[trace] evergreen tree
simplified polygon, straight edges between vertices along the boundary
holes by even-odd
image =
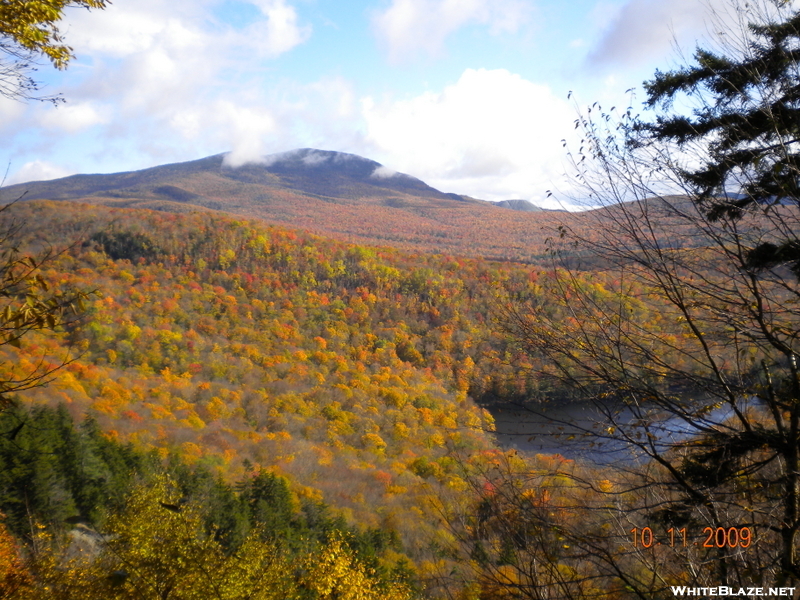
[[[750,4],[742,13],[743,19],[753,19],[741,36],[731,36],[735,41],[721,42],[719,52],[700,47],[695,54],[696,64],[665,73],[657,71],[654,78],[645,84],[648,107],[668,109],[653,122],[637,122],[634,128],[645,136],[634,139],[638,143],[664,144],[671,141],[695,154],[699,146],[703,153],[699,166],[680,167],[676,173],[695,190],[696,198],[712,221],[724,216],[738,221],[750,211],[767,207],[800,206],[800,27],[800,10],[793,10],[790,2],[774,0],[756,8]],[[781,238],[766,240],[749,250],[748,263],[755,271],[786,263],[800,278],[800,240],[795,229],[785,229]],[[684,95],[696,101],[697,107],[690,116],[670,108]]]

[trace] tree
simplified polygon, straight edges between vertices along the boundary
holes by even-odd
[[[39,585],[34,598],[137,599],[161,600],[175,598],[229,600],[267,600],[292,597],[291,569],[277,547],[262,541],[255,531],[247,537],[237,552],[226,554],[222,545],[205,527],[203,515],[197,506],[178,501],[176,486],[167,477],[161,477],[152,485],[139,487],[131,493],[123,510],[110,516],[106,524],[109,533],[102,535],[85,528],[78,531],[97,542],[86,549],[74,543],[63,553],[45,539],[40,541],[41,550],[32,561]]]
[[[578,485],[579,477],[575,462],[559,456],[524,457],[512,450],[461,460],[466,480],[472,487],[472,503],[467,504],[468,495],[439,496],[441,514],[452,540],[446,552],[458,561],[449,574],[442,577],[441,585],[445,586],[454,579],[468,588],[479,586],[478,598],[496,600],[527,599],[585,600],[589,598],[616,598],[615,585],[609,585],[608,569],[598,568],[592,563],[601,562],[607,545],[602,533],[604,522],[596,517],[590,523],[585,517],[587,502],[598,504],[590,497],[592,488]]]
[[[0,523],[0,598],[6,599],[13,598],[28,588],[31,583],[31,578],[20,557],[18,545],[3,523]]]
[[[680,168],[677,174],[692,189],[695,198],[712,221],[724,216],[734,220],[742,218],[746,211],[769,205],[789,204],[797,206],[800,201],[800,78],[800,11],[791,10],[792,2],[777,1],[744,9],[759,21],[748,23],[745,37],[721,38],[720,53],[699,48],[695,55],[696,64],[668,73],[656,72],[654,79],[645,83],[648,108],[669,107],[677,98],[685,96],[700,102],[692,116],[674,112],[659,115],[654,122],[639,122],[635,127],[649,141],[673,141],[681,147],[703,145],[705,154],[699,164]],[[800,277],[800,241],[795,232],[785,231],[786,239],[762,242],[749,252],[749,264],[756,269],[779,264],[789,264]]]
[[[51,249],[35,254],[22,252],[18,246],[21,242],[21,225],[7,218],[0,226],[0,347],[20,348],[24,337],[35,331],[61,332],[79,323],[85,310],[84,303],[94,292],[76,289],[52,290],[42,274],[42,267],[55,259],[58,254]],[[62,357],[54,362],[43,357],[29,368],[20,368],[14,359],[6,356],[5,360],[0,362],[0,410],[12,404],[11,395],[16,393],[45,385],[56,371],[70,362],[70,357]],[[7,217],[12,205],[5,205],[0,211]]]
[[[583,229],[562,229],[552,242],[553,270],[541,294],[511,296],[500,312],[504,330],[532,357],[545,397],[591,402],[602,417],[598,425],[575,434],[596,453],[609,446],[627,449],[616,458],[614,475],[573,479],[585,490],[593,490],[595,501],[585,503],[580,527],[560,530],[568,546],[583,550],[598,578],[640,597],[671,596],[669,585],[795,586],[800,579],[800,373],[797,362],[800,339],[800,295],[797,233],[800,229],[797,158],[800,75],[797,70],[800,15],[786,2],[731,4],[742,28],[721,34],[723,54],[698,49],[695,65],[656,77],[645,85],[653,118],[592,107],[577,120],[585,135],[574,159],[576,176],[593,205]],[[697,103],[691,116],[685,116],[676,97],[686,90]],[[582,259],[589,257],[607,285],[596,286],[597,275],[580,269]],[[641,533],[647,527],[663,545],[644,548]],[[689,537],[669,545],[668,532]],[[532,553],[523,547],[515,560]]]
[[[0,52],[5,56],[5,60],[0,60],[0,94],[8,98],[27,100],[34,99],[58,102],[58,97],[51,96],[41,97],[35,95],[40,86],[31,76],[38,58],[45,57],[58,69],[65,69],[72,56],[72,49],[64,43],[58,24],[67,9],[78,7],[89,9],[103,9],[109,4],[108,0],[5,0],[0,6]]]
[[[17,246],[21,226],[8,219],[0,232],[0,346],[19,347],[21,339],[32,331],[64,329],[83,309],[83,301],[90,295],[84,291],[51,292],[41,273],[42,266],[54,258],[54,252],[46,251],[37,256],[20,252]],[[58,24],[67,8],[82,7],[88,9],[105,7],[109,0],[4,0],[0,5],[0,52],[5,58],[0,57],[0,95],[19,100],[43,100],[57,102],[60,97],[37,97],[38,83],[31,77],[37,57],[47,57],[57,69],[65,69],[72,56],[71,48],[64,44]],[[43,359],[33,368],[23,372],[6,369],[0,377],[0,409],[10,405],[9,394],[44,385],[54,371],[64,365],[66,360],[54,366]],[[10,205],[5,205],[0,211],[7,213]]]

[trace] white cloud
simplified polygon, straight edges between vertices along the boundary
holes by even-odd
[[[276,127],[263,140],[264,149],[272,153],[299,147],[331,148],[364,154],[365,148],[362,142],[360,104],[350,82],[341,77],[327,77],[306,85],[285,81],[274,87],[270,93],[247,100],[250,106],[257,107],[268,106]]]
[[[303,163],[308,166],[313,166],[321,164],[327,162],[324,154],[315,152],[310,152],[303,157],[302,160]]]
[[[70,42],[79,57],[99,55],[115,58],[124,58],[157,48],[170,49],[204,48],[204,55],[208,58],[225,54],[238,48],[269,57],[275,57],[288,51],[307,40],[312,32],[310,26],[300,24],[295,8],[285,0],[252,0],[262,17],[249,24],[244,31],[214,23],[210,16],[210,9],[219,0],[194,0],[188,4],[166,0],[138,0],[131,3],[120,2],[112,4],[102,11],[79,11],[69,13],[65,18]]]
[[[257,23],[250,26],[250,34],[254,35],[262,52],[269,56],[274,57],[284,53],[307,40],[311,34],[311,26],[298,26],[298,19],[295,9],[283,0],[259,0],[253,3],[257,5],[266,18],[266,23]]]
[[[225,156],[225,163],[233,167],[240,166],[247,163],[260,161],[265,152],[264,138],[275,130],[275,120],[268,110],[251,107],[245,107],[239,106],[229,101],[221,101],[215,104],[211,112],[204,115],[202,121],[204,130],[215,135],[223,146],[230,148],[230,153]]]
[[[26,182],[50,180],[68,176],[75,173],[60,166],[43,161],[38,160],[26,163],[19,169],[12,174],[5,183],[5,185],[11,185]]]
[[[394,170],[385,166],[378,167],[371,173],[371,177],[379,179],[389,179],[399,174]]]
[[[608,25],[600,40],[588,57],[589,65],[609,64],[634,65],[653,57],[659,57],[667,54],[675,43],[691,52],[695,46],[697,39],[704,36],[711,11],[719,10],[723,13],[730,4],[729,0],[709,0],[699,2],[695,0],[628,0],[616,9],[616,13],[606,14]],[[605,4],[604,11],[614,10]]]
[[[350,82],[340,77],[328,77],[307,86],[304,93],[326,99],[326,111],[331,113],[324,118],[347,119],[351,118],[357,113],[357,104],[356,97]]]
[[[19,123],[26,110],[26,105],[22,102],[12,99],[0,95],[0,124],[7,126],[12,124]]]
[[[488,199],[521,198],[542,202],[546,192],[563,173],[562,159],[564,152],[561,142],[573,130],[575,113],[566,102],[555,97],[548,87],[533,83],[505,70],[479,70],[467,69],[457,82],[439,93],[429,92],[412,99],[379,103],[371,98],[364,99],[362,104],[367,140],[387,165],[420,178],[443,191],[467,194]]]
[[[99,107],[93,102],[79,102],[58,106],[50,106],[41,113],[38,119],[38,125],[52,130],[58,130],[72,134],[79,132],[95,125],[106,123],[110,120],[110,111],[108,107]]]
[[[65,16],[70,44],[74,47],[80,61],[89,57],[122,58],[140,53],[166,42],[174,46],[194,45],[198,38],[205,37],[203,21],[208,2],[179,3],[162,0],[140,0],[133,3],[121,2],[110,4],[104,11],[72,11]]]
[[[134,2],[115,2],[102,11],[68,11],[62,28],[77,57],[70,66],[68,87],[62,90],[69,103],[57,109],[40,107],[26,110],[24,128],[38,130],[38,153],[65,134],[85,132],[104,148],[93,157],[104,162],[111,157],[134,156],[151,164],[187,156],[187,141],[194,143],[190,154],[233,150],[232,160],[246,160],[274,147],[264,145],[277,131],[273,98],[268,98],[260,83],[269,61],[306,41],[312,31],[302,23],[291,0],[250,0],[255,17],[242,28],[218,21],[213,13],[222,0],[196,0],[186,3],[169,0],[138,0]],[[20,128],[13,119],[2,119],[4,135]],[[339,95],[339,113],[354,102]],[[0,119],[5,107],[0,100]]]
[[[231,78],[246,79],[263,66],[262,60],[275,58],[307,40],[311,29],[302,25],[293,6],[285,0],[252,0],[257,17],[242,30],[218,22],[212,17],[212,9],[220,0],[195,0],[189,4],[168,0],[138,0],[134,2],[115,2],[104,11],[78,11],[69,13],[65,28],[78,59],[71,72],[89,74],[66,93],[71,98],[110,99],[121,107],[121,117],[130,120],[138,115],[173,117],[179,108],[196,101],[199,96],[224,96]]]
[[[358,104],[350,83],[341,78],[328,78],[306,85],[299,85],[289,82],[277,86],[268,94],[245,94],[216,101],[195,101],[177,111],[169,121],[168,127],[182,140],[194,141],[213,152],[221,148],[232,150],[226,159],[229,164],[239,165],[252,162],[263,162],[265,154],[279,152],[289,148],[312,147],[359,151],[364,147],[360,144]],[[316,160],[315,156],[309,155],[306,160]]]
[[[419,51],[432,55],[439,54],[447,37],[462,27],[469,25],[488,26],[491,33],[495,35],[513,33],[529,20],[530,4],[522,0],[392,0],[391,6],[373,16],[373,26],[378,39],[387,49],[391,60],[397,62],[416,55]]]

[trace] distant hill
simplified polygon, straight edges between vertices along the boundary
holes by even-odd
[[[393,171],[375,161],[351,154],[306,148],[268,156],[259,161],[234,168],[227,165],[224,153],[189,162],[164,165],[138,171],[110,174],[76,175],[56,180],[19,184],[0,190],[0,201],[9,202],[21,196],[26,200],[44,199],[85,202],[123,208],[145,208],[169,212],[216,211],[266,220],[353,242],[390,246],[418,251],[529,261],[542,256],[544,240],[564,221],[573,219],[570,214],[562,211],[544,211],[523,200],[511,200],[494,203],[440,191],[409,175]]]
[[[540,207],[524,199],[512,199],[508,200],[496,201],[492,202],[497,206],[514,210],[529,212],[539,212],[549,210]]]

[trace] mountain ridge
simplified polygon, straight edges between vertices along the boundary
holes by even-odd
[[[159,165],[142,169],[105,174],[78,174],[51,180],[31,181],[5,187],[6,194],[26,188],[26,199],[71,199],[77,196],[99,196],[100,192],[150,184],[165,178],[182,177],[202,172],[215,171],[230,179],[247,183],[273,183],[263,172],[289,179],[302,191],[318,195],[330,195],[338,190],[331,186],[331,178],[348,178],[365,182],[377,189],[399,192],[415,192],[419,195],[452,200],[479,202],[475,199],[457,194],[441,192],[419,179],[407,174],[394,171],[375,161],[354,154],[305,148],[269,155],[237,165],[232,165],[226,159],[232,154],[222,153],[194,160]],[[329,180],[317,185],[307,177],[309,171],[317,171]]]
[[[352,154],[305,148],[267,156],[241,165],[229,165],[231,154],[218,154],[192,161],[166,164],[140,170],[108,174],[80,174],[54,180],[18,184],[4,188],[0,202],[43,199],[97,204],[120,208],[143,208],[168,212],[217,211],[289,226],[347,241],[425,252],[434,252],[508,260],[530,261],[541,255],[545,238],[565,220],[571,220],[570,213],[563,211],[544,211],[525,201],[489,202],[457,194],[443,192],[412,176],[394,171],[375,161]]]

